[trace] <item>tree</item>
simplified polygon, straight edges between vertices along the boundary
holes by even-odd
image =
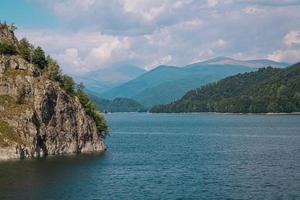
[[[103,116],[102,113],[101,113],[97,111],[96,111],[94,115],[94,118],[98,132],[102,135],[100,136],[106,137],[104,136],[109,135],[108,128],[106,121]]]
[[[83,106],[83,107],[87,109],[89,105],[88,105],[90,101],[88,97],[85,93],[84,91],[84,87],[83,83],[81,83],[78,85],[77,86],[76,96],[80,99],[79,100]]]
[[[44,51],[43,50],[41,47],[36,47],[38,48],[34,49],[32,57],[32,63],[36,65],[38,68],[43,69],[47,66],[47,62]]]
[[[108,128],[105,120],[102,114],[98,111],[97,110],[95,104],[90,100],[88,96],[84,91],[84,87],[83,83],[80,83],[77,87],[76,95],[78,98],[85,111],[88,115],[92,117],[96,124],[97,129],[100,134],[100,135],[104,137],[107,133],[108,135]]]
[[[53,59],[49,56],[47,56],[47,66],[44,70],[44,72],[48,77],[48,78],[53,80],[55,81],[62,82],[62,73],[60,67],[54,59]]]
[[[62,83],[63,87],[68,94],[73,95],[75,94],[74,90],[74,86],[75,84],[72,77],[65,75],[64,74],[62,81]]]
[[[19,53],[25,60],[30,61],[30,58],[33,47],[28,41],[26,38],[22,38],[24,39],[21,39],[18,46],[19,50]]]

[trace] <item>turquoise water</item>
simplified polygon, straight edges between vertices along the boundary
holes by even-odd
[[[121,113],[106,115],[113,136],[107,140],[110,149],[103,155],[84,155],[61,157],[53,157],[45,159],[4,162],[0,163],[0,199],[128,199],[300,199],[300,116],[284,115],[277,116],[253,115],[184,114],[154,114]]]

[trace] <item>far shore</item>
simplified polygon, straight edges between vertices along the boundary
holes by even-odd
[[[124,113],[138,113],[155,114],[209,114],[226,115],[300,115],[300,112],[284,113],[230,113],[212,112],[177,112],[179,113],[174,112],[170,113],[166,112],[159,113],[145,112],[109,112],[104,114]]]

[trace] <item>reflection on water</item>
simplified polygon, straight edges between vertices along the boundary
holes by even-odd
[[[228,115],[221,115],[203,114],[193,115],[143,114],[133,113],[127,114],[122,113],[106,115],[113,136],[107,140],[109,148],[105,154],[79,155],[30,160],[0,162],[0,199],[110,199],[254,199],[300,199],[300,116]]]

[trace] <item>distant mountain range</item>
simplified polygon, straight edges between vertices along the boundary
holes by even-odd
[[[189,91],[179,100],[169,104],[154,106],[151,110],[151,112],[220,112],[224,113],[228,112],[235,113],[281,113],[300,112],[300,63],[284,69],[267,67],[269,68],[262,68],[255,72],[250,72],[229,77],[214,83],[209,84],[198,89]]]
[[[159,104],[164,104],[172,102],[180,98],[189,90],[199,87],[208,83],[214,82],[231,75],[247,72],[254,71],[258,68],[269,66],[276,67],[285,67],[290,64],[285,63],[281,63],[269,60],[255,60],[243,61],[225,57],[219,57],[213,59],[188,65],[183,67],[167,66],[160,66],[139,76],[134,79],[106,91],[100,94],[101,97],[109,99],[113,99],[119,97],[131,98],[147,106],[151,106]]]
[[[90,72],[79,76],[77,75],[73,75],[73,78],[74,76],[76,82],[83,82],[85,86],[87,91],[94,94],[99,94],[107,90],[117,86],[121,84],[131,80],[137,77],[146,72],[145,70],[139,67],[131,65],[118,65],[118,66],[110,68],[98,69],[100,70],[92,71]]]

